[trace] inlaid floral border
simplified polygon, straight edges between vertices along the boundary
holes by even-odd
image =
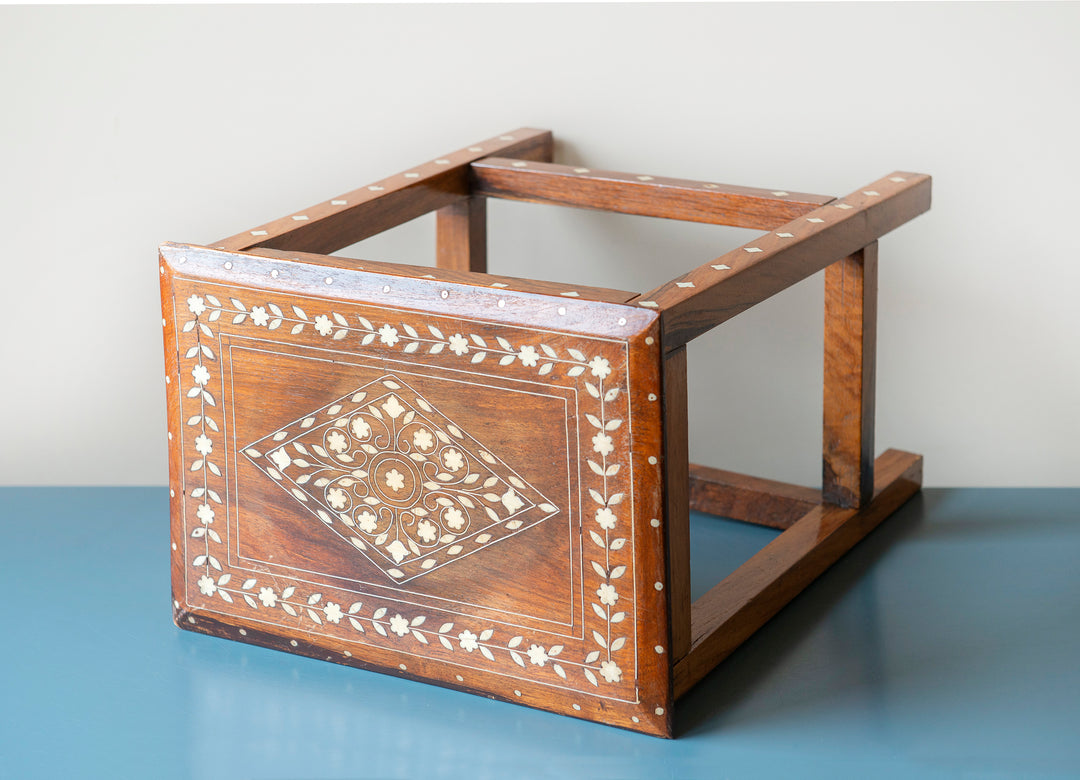
[[[346,317],[327,301],[325,309],[312,315],[297,305],[281,306],[274,302],[246,303],[239,298],[216,295],[204,289],[174,303],[177,319],[183,321],[176,339],[183,343],[180,376],[186,427],[196,435],[185,437],[185,486],[194,519],[189,537],[200,546],[189,562],[202,596],[257,611],[278,610],[303,624],[305,618],[314,626],[337,626],[355,636],[376,634],[390,641],[377,646],[413,650],[436,643],[450,653],[476,654],[498,665],[500,656],[535,675],[551,674],[582,690],[572,677],[578,675],[594,688],[620,683],[626,678],[617,653],[633,647],[633,576],[623,585],[633,554],[630,521],[622,507],[628,495],[611,484],[624,468],[629,469],[629,448],[618,452],[613,434],[626,422],[608,411],[627,388],[625,370],[617,371],[603,354],[589,356],[574,347],[557,348],[543,341],[513,345],[506,337],[457,332],[450,334],[430,322],[416,321],[424,315],[397,312],[402,318],[376,325],[363,316]],[[221,494],[226,478],[218,461],[223,435],[215,416],[220,404],[210,389],[214,366],[221,364],[212,347],[217,338],[213,325],[224,318],[232,326],[274,331],[287,326],[292,337],[309,330],[308,337],[349,348],[373,348],[407,355],[420,353],[489,370],[529,369],[541,377],[556,372],[578,379],[594,402],[594,411],[583,415],[593,432],[582,485],[593,504],[593,516],[582,518],[591,548],[582,537],[586,577],[596,577],[584,589],[591,612],[600,622],[585,637],[595,648],[576,660],[564,656],[565,645],[533,641],[528,635],[462,620],[437,623],[431,614],[401,608],[382,598],[366,601],[305,591],[306,585],[267,583],[257,575],[236,582],[220,561],[228,553],[213,523],[224,506]],[[507,325],[507,330],[528,330]]]

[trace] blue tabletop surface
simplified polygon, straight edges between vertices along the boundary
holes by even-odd
[[[1080,490],[929,490],[914,498],[679,702],[676,709],[677,740],[668,741],[400,679],[178,630],[171,622],[167,493],[165,488],[0,488],[0,598],[4,623],[0,654],[0,778],[214,778],[585,777],[589,778],[856,777],[1080,777]],[[774,531],[697,515],[693,519],[694,588],[701,592],[772,538]]]

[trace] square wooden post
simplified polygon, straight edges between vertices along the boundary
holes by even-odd
[[[485,273],[487,269],[486,242],[486,197],[472,196],[437,210],[436,235],[437,245],[436,266],[443,269]]]
[[[877,241],[829,266],[825,273],[824,406],[823,417],[823,501],[846,508],[866,506],[873,496],[875,380],[877,291]]]

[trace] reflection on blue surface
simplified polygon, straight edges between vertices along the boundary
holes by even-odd
[[[832,569],[683,699],[676,710],[679,739],[666,741],[409,681],[180,631],[170,623],[166,492],[162,489],[2,489],[0,495],[3,704],[0,710],[0,777],[538,777],[837,777],[1076,776],[1080,771],[1080,574],[1080,491],[950,490],[920,495]],[[698,595],[769,541],[776,532],[701,516],[693,518],[693,590]]]

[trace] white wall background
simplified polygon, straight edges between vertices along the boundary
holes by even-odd
[[[558,162],[840,195],[898,168],[935,176],[934,209],[881,241],[877,443],[925,453],[928,485],[1080,485],[1080,232],[1076,224],[1080,194],[1080,4],[772,4],[739,5],[0,7],[0,484],[164,484],[167,474],[156,246],[164,239],[207,243],[491,135],[525,125],[555,130]],[[820,274],[700,339],[691,347],[693,458],[703,462],[812,485],[819,476],[822,286]],[[745,231],[496,201],[490,209],[492,269],[502,273],[644,290],[750,239]],[[351,249],[352,256],[429,263],[433,260],[433,218],[427,217]]]

